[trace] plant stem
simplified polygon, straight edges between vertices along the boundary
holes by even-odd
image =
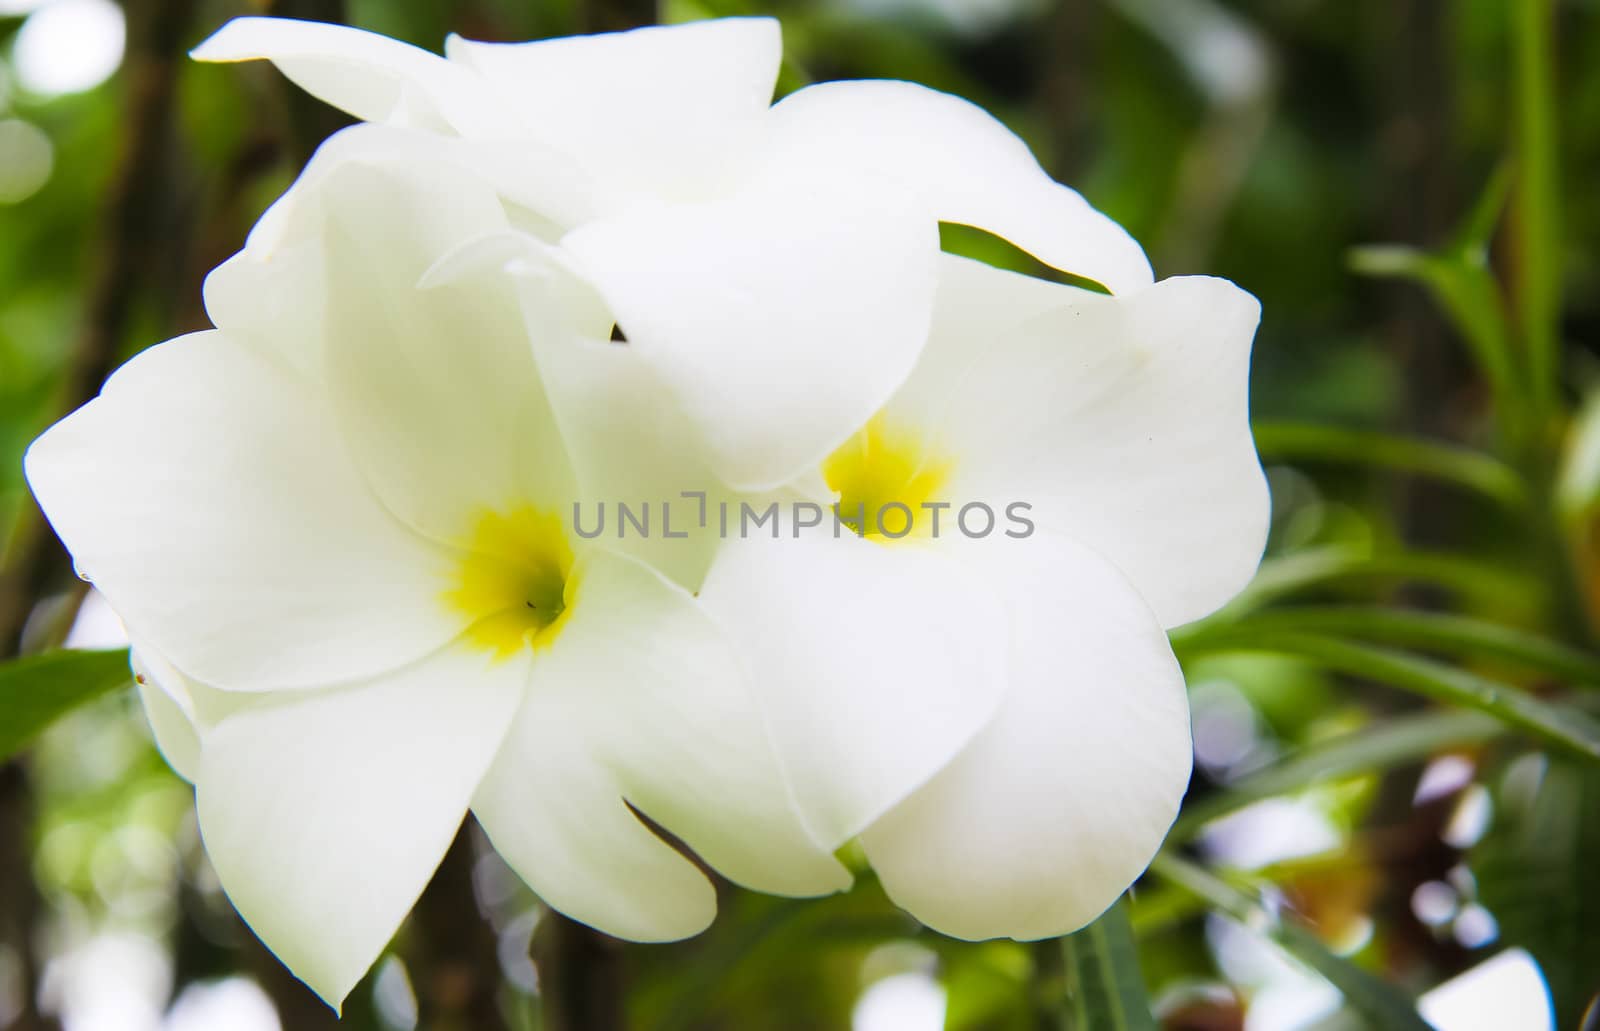
[[[541,1031],[623,1031],[627,1026],[622,948],[620,943],[552,910],[542,919],[533,944],[533,955],[540,977],[544,1022]]]
[[[1559,162],[1553,98],[1553,6],[1550,0],[1514,0],[1509,4],[1513,51],[1516,149],[1518,156],[1518,181],[1515,197],[1516,264],[1519,320],[1527,353],[1530,389],[1536,412],[1548,414],[1554,402],[1559,371],[1559,320],[1561,303]]]
[[[419,1026],[440,1031],[505,1031],[508,1025],[499,1004],[500,982],[496,933],[478,908],[474,888],[474,870],[477,859],[473,821],[467,820],[414,909],[409,964],[418,1002]]]

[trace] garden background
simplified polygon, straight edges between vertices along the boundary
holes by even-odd
[[[912,1031],[1047,1028],[1417,1028],[1410,1002],[1445,1030],[1549,1026],[1594,1027],[1600,959],[1600,663],[1592,646],[1600,619],[1600,3],[1595,0],[696,0],[281,0],[0,0],[0,658],[0,721],[0,1029],[69,1031],[663,1029]],[[200,851],[189,790],[155,753],[120,653],[55,655],[57,647],[116,649],[118,629],[37,516],[20,473],[24,447],[137,349],[206,324],[199,286],[343,116],[300,94],[267,65],[199,66],[184,53],[230,17],[246,12],[348,22],[437,50],[446,33],[512,41],[732,14],[779,15],[787,49],[779,93],[829,78],[902,77],[962,95],[993,111],[1028,140],[1047,169],[1132,230],[1162,276],[1203,272],[1233,279],[1263,302],[1251,387],[1253,420],[1275,498],[1269,555],[1253,588],[1220,615],[1173,635],[1192,688],[1197,772],[1168,848],[1124,904],[1088,931],[1061,942],[961,944],[918,929],[864,876],[848,896],[798,903],[723,888],[723,913],[709,933],[676,946],[623,946],[547,913],[467,826],[388,956],[349,1000],[342,1024],[261,947],[233,913]],[[1043,273],[989,236],[949,229],[946,248]]]

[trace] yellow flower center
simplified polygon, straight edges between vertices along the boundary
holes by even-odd
[[[544,647],[554,640],[572,610],[577,581],[572,575],[573,553],[559,516],[524,506],[506,513],[487,511],[478,516],[454,575],[454,584],[444,597],[452,609],[469,617],[468,640],[504,659],[527,647]]]
[[[948,458],[935,454],[916,431],[891,424],[881,412],[826,459],[821,470],[828,486],[839,494],[839,519],[862,535],[882,540],[931,536],[937,524],[940,534],[954,516],[946,509],[929,508],[946,485],[953,463]]]

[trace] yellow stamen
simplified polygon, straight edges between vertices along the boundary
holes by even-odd
[[[454,575],[454,585],[443,597],[452,609],[469,617],[468,640],[505,659],[526,647],[540,648],[553,641],[571,612],[576,590],[570,542],[558,516],[523,506],[506,513],[485,510],[477,519]]]
[[[884,540],[932,535],[936,514],[922,506],[935,501],[946,485],[953,463],[948,458],[935,454],[917,432],[891,423],[881,412],[826,459],[821,470],[828,486],[839,493],[840,520],[865,536]],[[948,524],[952,517],[948,511],[939,514],[943,524]]]

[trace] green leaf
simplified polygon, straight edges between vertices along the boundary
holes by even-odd
[[[1600,870],[1600,770],[1556,758],[1526,755],[1509,765],[1494,794],[1494,821],[1467,859],[1478,887],[1478,899],[1495,915],[1503,942],[1525,947],[1537,961],[1551,991],[1558,1028],[1577,1028],[1600,983],[1600,883],[1594,875]]]
[[[102,651],[56,651],[11,661],[0,666],[0,762],[10,758],[27,746],[36,735],[73,709],[128,683],[131,677],[127,649]]]
[[[1553,41],[1554,3],[1550,0],[1513,0],[1509,5],[1513,54],[1516,135],[1517,179],[1514,196],[1515,278],[1519,323],[1528,356],[1528,379],[1537,411],[1554,401],[1559,371],[1561,284],[1561,225],[1559,169],[1554,92]]]
[[[1486,454],[1452,445],[1372,431],[1325,425],[1267,422],[1252,425],[1258,451],[1264,459],[1291,461],[1316,460],[1374,465],[1442,480],[1486,496],[1513,511],[1525,511],[1529,502],[1527,489],[1514,469]]]
[[[1215,632],[1234,636],[1259,630],[1304,631],[1351,636],[1375,642],[1498,660],[1560,680],[1572,686],[1600,688],[1600,658],[1535,634],[1477,619],[1452,614],[1393,608],[1358,606],[1297,606],[1256,613],[1230,623],[1207,622],[1173,632],[1174,647],[1179,651]]]
[[[1459,228],[1449,250],[1453,254],[1484,267],[1488,264],[1490,247],[1495,231],[1504,215],[1507,201],[1514,178],[1513,162],[1504,161],[1497,167]]]
[[[1421,582],[1440,587],[1462,596],[1487,602],[1504,610],[1508,604],[1528,609],[1542,588],[1536,579],[1489,562],[1455,554],[1406,551],[1374,554],[1364,548],[1330,546],[1264,560],[1257,574],[1241,595],[1212,619],[1228,619],[1280,598],[1306,591],[1359,582]]]
[[[1151,869],[1158,876],[1206,901],[1212,907],[1270,938],[1286,952],[1323,976],[1343,994],[1348,1005],[1365,1019],[1369,1026],[1380,1031],[1432,1031],[1405,993],[1328,950],[1310,931],[1281,917],[1252,896],[1232,886],[1204,868],[1165,851],[1154,860]]]
[[[1373,245],[1353,249],[1350,255],[1351,270],[1368,276],[1407,279],[1424,287],[1451,321],[1493,386],[1497,397],[1507,401],[1517,396],[1517,374],[1512,358],[1511,336],[1499,285],[1486,267],[1464,254],[1436,255],[1400,245]]]
[[[1263,799],[1304,790],[1317,785],[1427,759],[1440,752],[1485,742],[1505,732],[1500,722],[1482,713],[1466,711],[1430,711],[1411,715],[1388,718],[1376,724],[1306,748],[1296,754],[1239,779],[1222,790],[1184,808],[1169,834],[1168,842],[1176,844],[1192,839],[1206,823]]]
[[[1139,966],[1137,950],[1129,921],[1125,898],[1120,900],[1090,925],[1061,940],[1064,962],[1066,1027],[1074,1031],[1155,1031],[1156,1027]]]
[[[1318,662],[1329,669],[1370,680],[1453,705],[1474,709],[1591,762],[1600,763],[1600,724],[1580,710],[1547,702],[1507,684],[1439,662],[1313,634],[1245,627],[1242,623],[1231,632],[1208,633],[1205,639],[1185,645],[1188,653],[1198,650],[1217,652],[1240,651],[1292,655]]]

